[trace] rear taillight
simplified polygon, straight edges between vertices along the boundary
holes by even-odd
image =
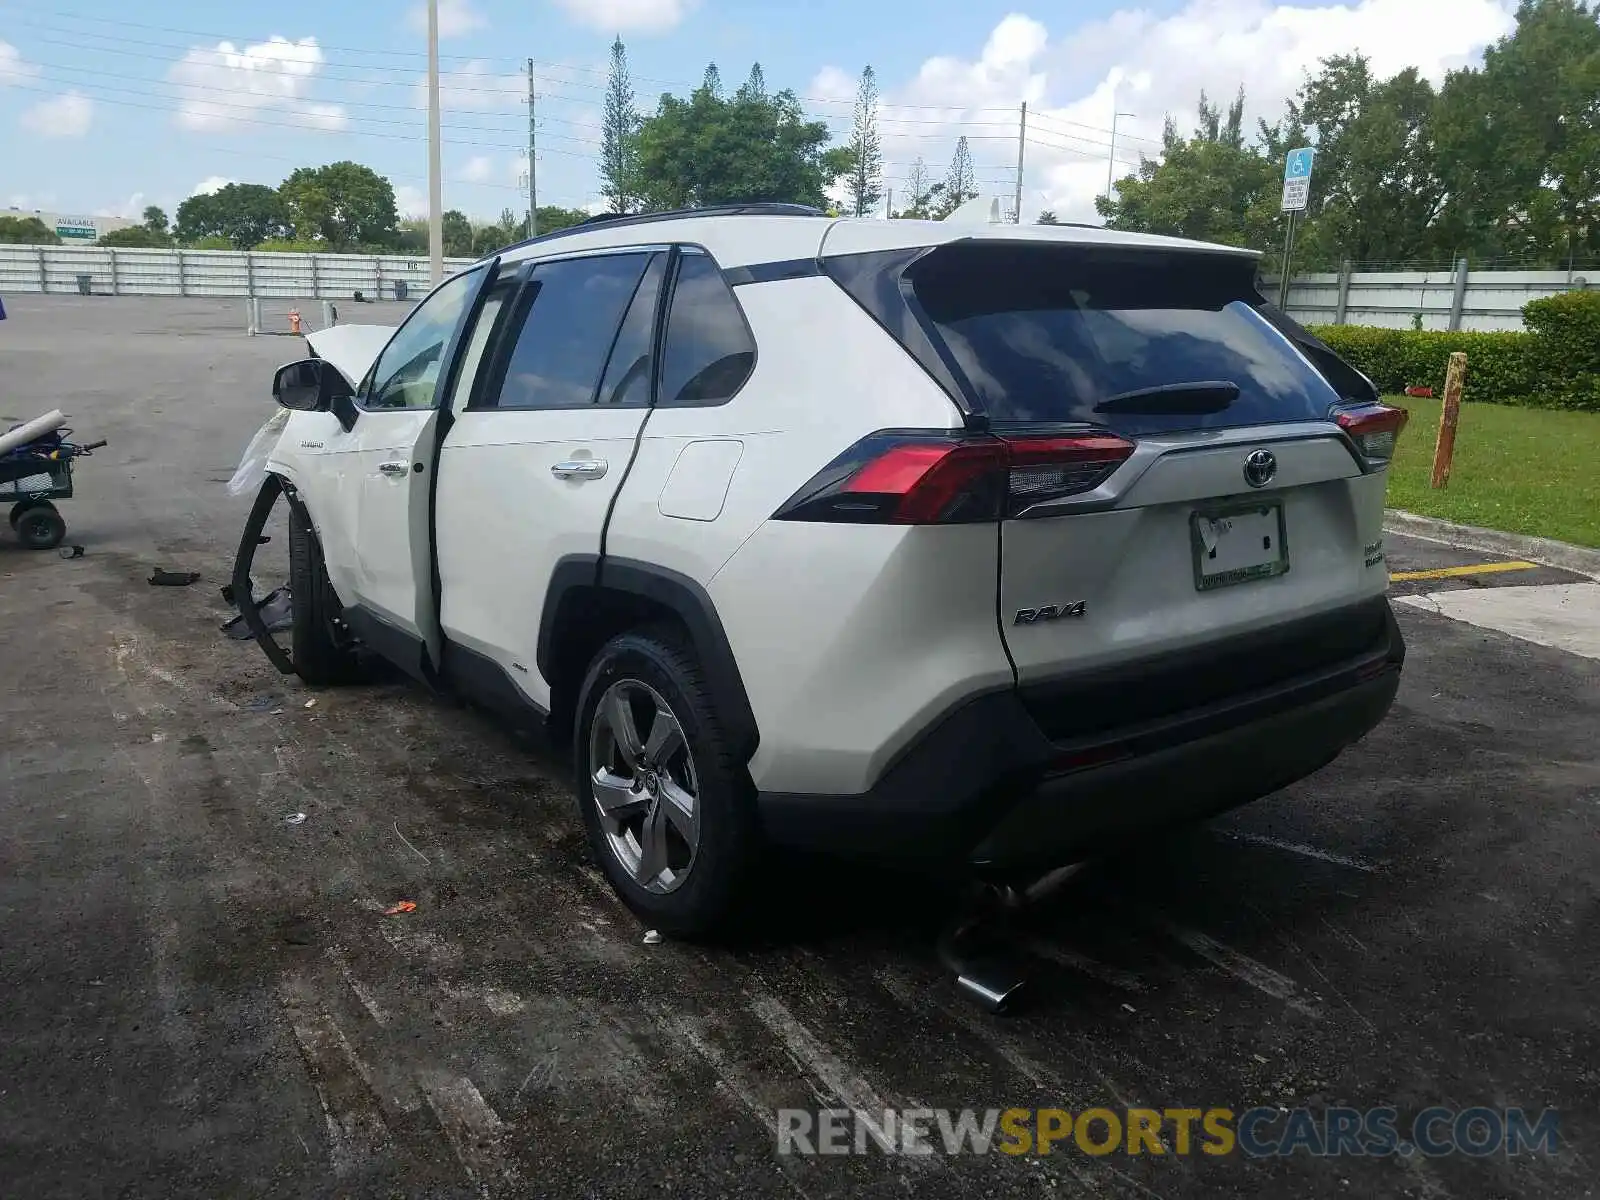
[[[1116,435],[1094,433],[1039,436],[960,435],[936,432],[893,430],[868,435],[818,473],[775,513],[773,519],[867,523],[942,524],[988,521],[1018,514],[1038,503],[1086,492],[1098,486],[1133,453],[1134,444]]]
[[[1370,470],[1386,466],[1393,456],[1397,440],[1409,417],[1407,410],[1380,404],[1374,404],[1337,411],[1335,420],[1350,438],[1363,462],[1364,467]]]

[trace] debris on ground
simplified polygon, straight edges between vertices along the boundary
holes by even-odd
[[[654,945],[662,943],[663,938],[659,931],[653,929],[646,932],[643,939],[644,944],[649,945]]]
[[[304,823],[307,818],[307,814],[303,812],[296,812],[288,815],[284,818],[284,822],[289,825],[298,825]]]
[[[317,699],[313,698],[306,701],[303,706],[304,708],[309,709],[315,707]]]
[[[408,900],[402,900],[383,911],[383,915],[388,916],[398,915],[415,911],[417,906],[415,902]]]
[[[175,572],[156,567],[148,581],[151,586],[181,587],[191,585],[202,577],[199,572],[191,571]]]
[[[83,557],[86,548],[82,545],[73,545],[60,547],[58,551],[59,556],[63,559],[74,559]]]

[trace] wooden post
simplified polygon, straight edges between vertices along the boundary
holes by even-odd
[[[1443,401],[1434,457],[1431,486],[1434,490],[1443,488],[1449,483],[1466,368],[1466,354],[1454,351],[1449,358]]]

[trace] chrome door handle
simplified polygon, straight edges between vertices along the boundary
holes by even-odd
[[[378,470],[385,475],[393,477],[405,476],[410,470],[410,463],[406,461],[390,461],[379,464]]]
[[[598,459],[585,459],[583,460],[568,460],[556,463],[550,469],[552,474],[559,479],[596,479],[604,476],[608,468],[607,461]]]

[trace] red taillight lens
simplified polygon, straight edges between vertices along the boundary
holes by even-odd
[[[1032,437],[966,436],[920,431],[883,431],[862,440],[811,479],[775,515],[774,519],[905,524],[965,523],[1018,515],[1034,504],[1093,490],[1133,453],[1133,443],[1113,435],[1093,434]]]
[[[1367,469],[1376,469],[1386,465],[1392,459],[1398,437],[1409,419],[1407,410],[1386,405],[1376,404],[1337,412],[1334,419],[1352,440]]]

